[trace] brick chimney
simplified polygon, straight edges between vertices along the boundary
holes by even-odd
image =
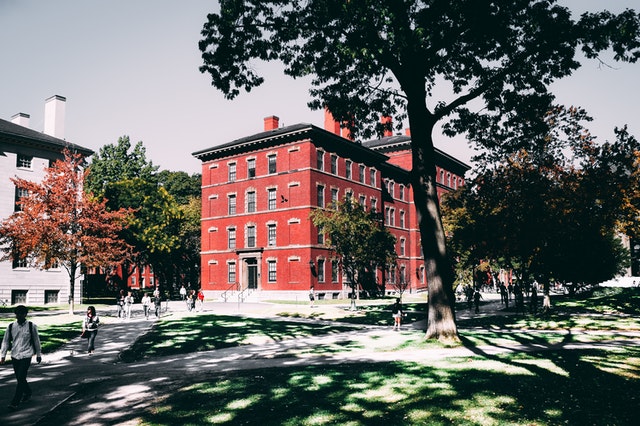
[[[66,98],[58,95],[55,95],[45,100],[44,131],[45,134],[64,140],[65,120]]]
[[[329,110],[325,106],[324,113],[324,129],[335,134],[339,135],[341,134],[340,123],[336,122],[333,116]]]
[[[268,131],[278,129],[279,127],[279,117],[275,116],[264,117],[264,131]]]
[[[25,113],[18,113],[12,116],[10,121],[15,124],[25,127],[29,128],[30,115]]]
[[[380,122],[383,126],[383,135],[384,137],[388,137],[393,136],[392,120],[391,116],[384,115],[383,117],[382,115]]]

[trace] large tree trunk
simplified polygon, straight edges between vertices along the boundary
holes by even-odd
[[[411,173],[411,180],[424,257],[428,288],[428,314],[426,338],[444,341],[459,341],[454,308],[455,301],[453,272],[446,251],[445,236],[440,214],[436,185],[435,155],[432,136],[435,120],[428,111],[423,98],[409,99],[408,108],[412,139],[412,153],[413,165]]]

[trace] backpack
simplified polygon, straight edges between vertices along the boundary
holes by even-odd
[[[35,346],[33,336],[33,325],[31,321],[27,321],[29,325],[30,341],[31,346],[35,349]],[[8,328],[9,340],[9,348],[11,348],[13,340],[12,329],[13,322],[11,323],[10,323]]]

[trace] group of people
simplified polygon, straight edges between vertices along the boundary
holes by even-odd
[[[181,298],[186,304],[188,311],[195,311],[193,310],[202,311],[205,297],[203,292],[201,289],[196,292],[196,291],[192,289],[188,290],[182,285],[179,291]]]
[[[135,300],[131,291],[128,291],[126,296],[124,290],[121,290],[116,298],[117,312],[117,317],[120,319],[131,319],[132,308],[135,303]],[[152,304],[155,310],[155,314],[156,318],[159,318],[161,313],[161,299],[159,290],[157,288],[151,293],[144,293],[141,301],[145,318],[148,319],[150,315]]]

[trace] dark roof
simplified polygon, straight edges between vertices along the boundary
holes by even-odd
[[[403,135],[396,135],[363,142],[362,145],[376,151],[383,153],[387,153],[407,150],[411,150],[411,137]],[[434,151],[436,156],[436,164],[452,172],[463,176],[471,167],[465,163],[439,149],[434,147]]]
[[[384,163],[389,158],[385,155],[372,150],[356,142],[352,142],[326,130],[307,123],[301,123],[259,133],[206,149],[194,152],[191,154],[202,161],[208,161],[254,150],[308,138],[316,145],[341,155],[361,159],[364,163],[377,164]]]
[[[66,147],[85,156],[89,156],[93,154],[92,150],[40,132],[16,124],[6,120],[0,119],[0,141],[19,143],[23,145],[31,145],[40,148],[60,152]]]

